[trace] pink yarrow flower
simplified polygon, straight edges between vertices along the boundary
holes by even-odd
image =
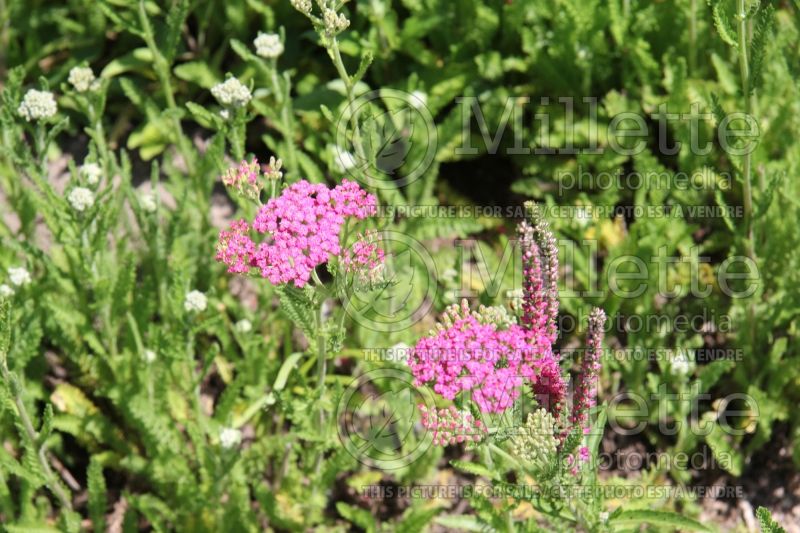
[[[456,305],[450,307],[443,316],[444,325],[440,324],[436,331],[420,340],[411,352],[408,363],[417,385],[429,385],[436,392],[447,399],[454,399],[459,393],[469,391],[473,400],[483,413],[500,413],[509,408],[520,394],[519,388],[525,381],[536,383],[542,378],[550,379],[554,365],[558,366],[553,357],[551,347],[517,324],[504,325],[499,323],[488,313],[470,311],[465,299],[460,306]]]
[[[486,427],[467,410],[459,410],[452,406],[445,408],[436,408],[428,409],[424,404],[420,404],[418,408],[421,414],[421,424],[427,429],[433,432],[433,444],[442,446],[465,442],[480,442],[486,434]]]
[[[244,273],[254,268],[274,284],[292,283],[300,288],[308,282],[314,269],[327,261],[330,255],[341,255],[340,232],[348,217],[362,219],[375,213],[377,205],[376,198],[362,189],[354,182],[346,180],[331,190],[323,184],[313,184],[302,180],[287,187],[280,195],[261,207],[256,215],[251,228],[245,228],[244,221],[235,222],[230,231],[221,233],[217,256],[217,260],[229,265],[229,272]],[[249,229],[266,236],[262,242],[255,242],[248,233]]]

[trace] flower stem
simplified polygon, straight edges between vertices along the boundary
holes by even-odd
[[[37,444],[39,436],[33,425],[23,400],[20,386],[15,375],[8,370],[6,363],[6,355],[4,352],[0,358],[0,371],[12,394],[14,403],[17,409],[23,427],[32,447],[36,448],[36,456],[45,478],[46,484],[60,502],[63,508],[72,511],[72,505],[70,497],[58,481],[50,465],[47,455],[47,448],[45,443]]]

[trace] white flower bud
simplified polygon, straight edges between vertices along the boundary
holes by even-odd
[[[154,351],[149,349],[145,349],[143,353],[143,358],[145,362],[149,364],[154,362],[156,360],[157,356],[157,355]]]
[[[97,85],[95,82],[95,76],[91,68],[87,67],[73,67],[69,73],[68,82],[73,85],[76,91],[81,93],[96,89]]]
[[[249,88],[242,84],[238,79],[232,77],[218,84],[211,88],[211,92],[220,104],[227,106],[239,107],[243,107],[251,100],[252,96]]]
[[[427,94],[422,91],[416,90],[411,93],[410,105],[416,109],[421,109],[426,107],[428,99]]]
[[[70,204],[75,211],[82,212],[93,206],[95,198],[92,191],[83,187],[76,187],[69,192],[67,199]]]
[[[223,428],[220,433],[220,443],[223,448],[229,449],[240,444],[242,436],[241,432],[237,429],[233,428]]]
[[[79,174],[85,179],[88,184],[93,186],[97,184],[102,176],[102,169],[97,163],[91,162],[93,163],[86,163],[80,167]]]
[[[139,197],[139,202],[142,209],[146,212],[150,213],[154,213],[157,209],[157,200],[156,195],[152,192],[142,193]]]
[[[207,307],[207,298],[204,293],[196,290],[193,290],[186,295],[184,303],[184,308],[187,312],[194,313],[198,313],[204,311]]]
[[[332,35],[336,34],[346,29],[350,25],[350,21],[341,13],[337,14],[335,10],[331,9],[325,9],[323,12],[323,20],[326,32]]]
[[[266,179],[273,181],[278,181],[283,177],[283,173],[281,170],[283,163],[281,159],[277,159],[273,156],[271,156],[268,164],[264,174]]]
[[[31,282],[31,277],[29,272],[23,267],[12,267],[8,269],[8,273],[9,279],[12,285],[16,287],[21,287]]]
[[[284,46],[280,39],[279,35],[271,33],[262,33],[260,31],[253,43],[256,49],[256,54],[265,58],[276,58],[282,54],[284,50]]]
[[[356,162],[355,158],[352,153],[349,152],[338,147],[334,147],[334,161],[340,172],[345,172],[355,167],[356,166]]]
[[[15,293],[15,291],[9,285],[5,284],[0,284],[0,298],[8,298],[12,297]]]
[[[311,0],[291,0],[291,5],[297,10],[304,14],[308,15],[312,9],[312,5]]]
[[[54,96],[51,92],[31,89],[25,95],[17,111],[27,121],[49,118],[55,115],[57,111],[57,107]]]
[[[247,319],[242,319],[235,323],[235,328],[237,332],[245,334],[252,331],[252,323]]]

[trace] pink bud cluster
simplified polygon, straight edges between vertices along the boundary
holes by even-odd
[[[245,221],[234,222],[230,230],[221,232],[216,259],[228,265],[228,271],[234,273],[246,273],[253,267],[274,284],[291,283],[301,288],[308,282],[314,269],[328,260],[329,255],[339,255],[341,251],[340,240],[341,229],[348,217],[362,219],[375,213],[377,205],[376,198],[362,189],[354,182],[346,180],[331,190],[323,184],[313,184],[302,180],[286,188],[279,197],[273,198],[259,209],[250,228]],[[267,237],[258,243],[252,240],[250,229]]]
[[[262,185],[259,181],[260,173],[260,166],[256,157],[250,162],[242,160],[238,167],[232,167],[222,176],[222,180],[225,186],[237,190],[237,192],[250,198],[255,199],[259,197]]]
[[[345,272],[355,275],[360,283],[365,284],[377,283],[382,277],[385,264],[385,255],[383,250],[376,244],[377,232],[370,231],[358,236],[357,240],[354,243],[342,256],[342,264]]]
[[[577,455],[572,453],[566,457],[566,466],[570,469],[570,473],[574,476],[578,475],[581,467],[581,463],[587,463],[590,459],[591,455],[588,447],[584,446],[579,446]]]
[[[433,432],[433,444],[442,446],[465,442],[480,442],[486,434],[486,427],[467,410],[458,410],[453,406],[438,409],[434,408],[429,410],[423,403],[418,406],[421,414],[421,424],[427,429]]]
[[[597,388],[597,380],[601,366],[600,361],[604,331],[603,327],[606,319],[605,313],[601,309],[597,308],[591,312],[589,318],[587,348],[583,356],[580,369],[575,381],[573,405],[570,420],[574,427],[582,427],[585,433],[589,431],[587,423],[589,409],[596,404]]]

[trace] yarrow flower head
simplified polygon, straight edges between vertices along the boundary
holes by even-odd
[[[57,105],[53,93],[46,91],[42,91],[31,89],[25,93],[23,100],[20,104],[17,111],[27,121],[37,120],[49,118],[55,115],[57,111]]]
[[[353,168],[358,164],[353,154],[337,146],[336,145],[333,149],[334,162],[339,172],[346,172]]]
[[[10,285],[4,284],[0,284],[0,298],[8,298],[12,297],[15,293],[14,289],[9,286]]]
[[[239,445],[241,443],[242,435],[240,430],[233,428],[223,428],[220,433],[220,442],[221,446],[225,449],[229,449]]]
[[[85,163],[79,168],[79,174],[85,179],[87,184],[91,186],[98,184],[102,176],[102,168],[98,164],[93,162]]]
[[[153,213],[157,210],[158,206],[156,194],[153,192],[144,192],[139,195],[139,203],[142,209],[143,210],[148,213]]]
[[[323,21],[325,30],[328,35],[335,35],[345,30],[351,23],[343,13],[338,13],[333,9],[328,8],[323,10]]]
[[[272,181],[278,181],[283,178],[283,173],[281,170],[283,163],[281,159],[277,159],[273,156],[271,156],[268,164],[264,168],[264,175],[267,180]]]
[[[230,77],[223,82],[218,84],[211,88],[211,93],[217,100],[221,104],[225,106],[238,107],[244,107],[251,100],[252,96],[249,88],[244,85],[235,77]]]
[[[260,168],[256,157],[250,162],[242,160],[238,167],[232,167],[222,177],[222,181],[226,187],[234,189],[241,195],[254,199],[259,197],[262,185],[259,180],[260,176]]]
[[[436,329],[417,343],[409,358],[409,365],[417,385],[430,384],[434,391],[451,401],[461,392],[470,391],[473,399],[481,411],[487,413],[501,413],[510,407],[519,395],[519,388],[525,380],[535,384],[541,379],[558,379],[560,374],[551,370],[558,367],[549,344],[517,324],[511,323],[503,318],[495,311],[484,308],[472,312],[470,308],[464,299],[460,305],[449,306]],[[558,380],[557,387],[563,386],[563,380]]]
[[[553,415],[545,409],[541,408],[529,414],[525,424],[517,435],[512,436],[510,449],[513,454],[539,468],[544,468],[551,462],[557,451],[559,444],[557,436],[557,422]]]
[[[69,192],[67,199],[74,210],[78,212],[83,212],[92,207],[94,204],[95,199],[94,194],[91,190],[84,187],[76,187]]]
[[[311,0],[291,0],[291,4],[294,8],[302,13],[307,15],[311,13],[312,8],[312,4]]]
[[[96,89],[97,86],[95,76],[91,68],[87,67],[74,67],[69,71],[68,82],[74,87],[76,91],[81,93]]]
[[[331,190],[323,184],[314,184],[301,180],[284,189],[280,196],[270,199],[268,203],[260,208],[251,226],[242,220],[233,223],[230,230],[221,232],[216,259],[228,265],[228,272],[243,273],[254,267],[274,284],[291,283],[301,288],[309,281],[313,270],[327,261],[330,255],[338,256],[341,252],[340,231],[347,217],[362,219],[376,212],[377,200],[353,182],[346,180]],[[249,237],[250,230],[266,235],[266,239],[257,244]]]
[[[247,319],[241,319],[235,323],[235,328],[237,332],[245,334],[251,332],[253,327],[251,322]]]
[[[342,264],[345,272],[354,275],[359,286],[371,287],[383,281],[385,268],[385,254],[376,241],[378,237],[376,232],[370,231],[358,236],[356,242],[342,255]]]
[[[184,309],[190,313],[199,313],[205,311],[207,307],[207,298],[205,294],[197,290],[193,290],[186,294],[184,305]]]
[[[426,93],[420,90],[416,90],[411,93],[410,105],[416,109],[420,109],[424,108],[427,104],[428,98]]]
[[[253,43],[256,49],[256,54],[262,57],[271,59],[276,58],[282,54],[284,50],[284,46],[279,35],[272,33],[262,33],[260,31]]]
[[[30,283],[31,281],[31,276],[27,269],[23,267],[12,267],[8,268],[8,272],[9,280],[12,285],[16,287],[21,287]]]
[[[465,442],[480,442],[486,434],[486,427],[467,410],[457,410],[454,406],[438,409],[428,409],[423,403],[417,407],[420,411],[422,426],[433,432],[433,444],[442,446]]]

